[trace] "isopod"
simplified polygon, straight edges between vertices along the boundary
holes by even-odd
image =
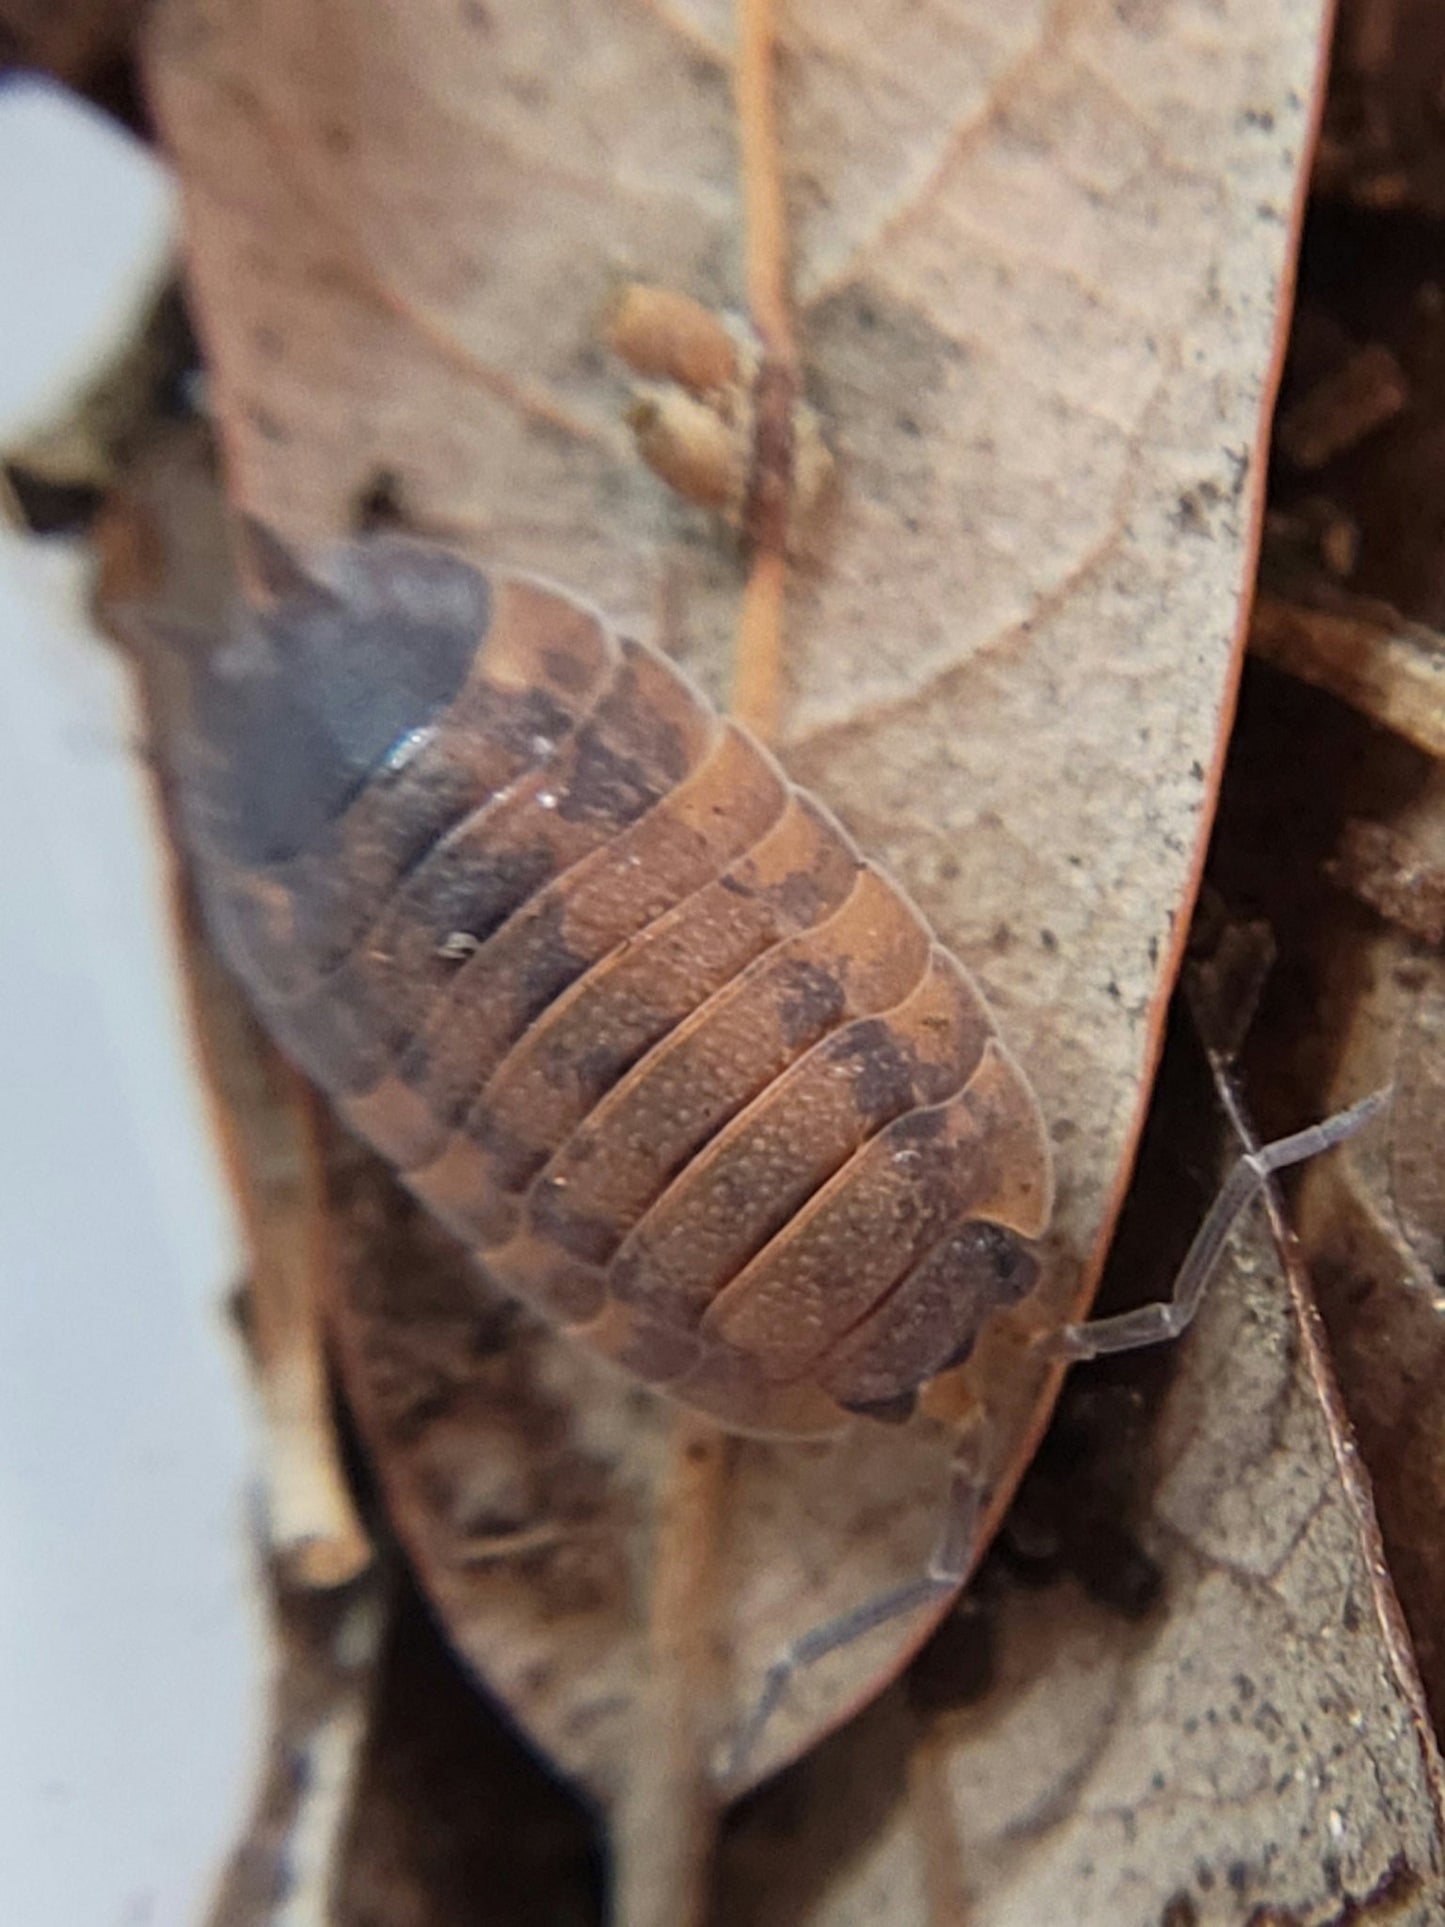
[[[922,1387],[967,1357],[989,1321],[1035,1289],[1053,1192],[1049,1143],[1039,1106],[968,972],[937,942],[910,901],[741,726],[717,714],[667,661],[565,590],[395,535],[373,533],[301,566],[265,540],[269,596],[245,605],[199,674],[177,776],[182,819],[211,936],[282,1046],[500,1284],[648,1385],[740,1432],[825,1436],[857,1416],[894,1423],[910,1415]],[[1227,1226],[1270,1171],[1336,1141],[1378,1107],[1377,1100],[1244,1159],[1202,1230],[1169,1304],[1053,1334],[1062,1357],[1150,1342],[1187,1323]],[[975,1454],[962,1448],[945,1533],[928,1572],[807,1635],[774,1666],[743,1747],[798,1666],[960,1582],[971,1560],[980,1497]]]
[[[392,536],[350,544],[241,626],[215,656],[200,694],[181,796],[210,931],[276,1038],[499,1283],[641,1379],[732,1427],[775,1434],[828,1434],[855,1412],[901,1417],[923,1383],[967,1354],[985,1320],[1032,1288],[1052,1184],[1040,1110],[969,976],[933,939],[916,909],[742,728],[715,713],[665,660],[562,591]]]

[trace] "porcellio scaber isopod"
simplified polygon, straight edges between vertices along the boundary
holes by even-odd
[[[1039,1107],[969,975],[933,938],[917,910],[743,728],[717,714],[660,654],[622,635],[571,593],[395,535],[361,537],[302,567],[268,537],[253,537],[267,596],[240,606],[226,639],[202,657],[176,771],[181,818],[211,936],[278,1041],[499,1284],[645,1383],[740,1433],[825,1437],[856,1416],[897,1423],[1039,1279],[1053,1184]],[[987,1410],[967,1400],[940,1537],[926,1570],[798,1638],[772,1666],[722,1776],[732,1779],[794,1672],[866,1631],[955,1590],[971,1570],[987,1491]],[[1189,1324],[1229,1227],[1274,1171],[1336,1144],[1383,1108],[1380,1092],[1321,1124],[1241,1156],[1195,1239],[1168,1301],[1038,1334],[1047,1356],[1074,1360],[1160,1341]]]
[[[270,548],[274,599],[245,609],[200,678],[179,793],[212,936],[280,1043],[499,1283],[647,1383],[741,1431],[826,1435],[853,1414],[906,1417],[919,1387],[967,1354],[988,1317],[1032,1289],[1051,1199],[1050,1157],[1038,1106],[968,974],[937,943],[910,902],[740,726],[719,716],[657,652],[624,637],[568,593],[399,537],[374,535],[339,547],[306,572]]]

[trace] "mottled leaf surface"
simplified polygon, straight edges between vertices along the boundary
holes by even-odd
[[[1320,0],[1053,6],[804,2],[785,9],[779,75],[799,325],[808,387],[838,460],[836,492],[798,559],[791,590],[785,756],[901,878],[985,985],[1038,1090],[1058,1150],[1059,1212],[1041,1316],[1054,1320],[1089,1287],[1125,1176],[1196,873],[1233,689],[1277,333],[1319,54]],[[625,280],[659,281],[725,307],[742,304],[730,8],[717,4],[298,4],[296,0],[162,0],[150,23],[149,88],[183,183],[189,268],[235,498],[296,542],[326,538],[382,497],[413,527],[564,580],[675,649],[715,693],[724,688],[744,566],[725,538],[642,470],[619,423],[627,392],[602,346],[600,315]],[[399,1438],[387,1415],[396,1359],[422,1340],[399,1272],[385,1317],[349,1298],[339,1313],[351,1391],[401,1526],[459,1644],[557,1760],[595,1787],[614,1789],[624,1771],[659,1411],[558,1346],[531,1339],[522,1372],[558,1403],[603,1483],[622,1577],[600,1606],[562,1587],[538,1541],[524,1562],[473,1558],[458,1527],[468,1483],[530,1445],[525,1428],[500,1445],[465,1352],[436,1361],[439,1389]],[[917,1568],[945,1477],[939,1440],[922,1428],[896,1437],[861,1431],[831,1452],[738,1448],[717,1628],[732,1657],[726,1721],[748,1704],[778,1641]],[[815,1670],[752,1760],[755,1774],[793,1754],[872,1690],[923,1630],[905,1622]],[[995,1513],[1042,1427],[1052,1383],[1003,1331],[969,1369],[997,1409]],[[485,1313],[474,1306],[450,1331],[464,1349]],[[547,1533],[546,1507],[512,1520]]]
[[[1348,1149],[1342,1157],[1309,1173],[1301,1191],[1298,1228],[1315,1274],[1340,1380],[1372,1476],[1394,1584],[1398,1586],[1437,1723],[1445,1713],[1445,1321],[1445,959],[1439,944],[1386,917],[1353,915],[1343,909],[1329,955],[1324,993],[1327,1020],[1341,1047],[1335,1085],[1394,1084],[1394,1101],[1387,1129]],[[1430,885],[1445,879],[1445,784],[1437,768],[1393,820],[1396,847],[1409,852],[1404,898],[1391,904],[1401,919],[1416,905],[1433,933]],[[1352,876],[1357,888],[1381,887],[1377,869]]]
[[[881,1920],[1011,1927],[1058,1918],[1078,1927],[1323,1927],[1377,1920],[1426,1927],[1445,1910],[1445,1829],[1439,1761],[1318,1337],[1290,1305],[1290,1292],[1262,1224],[1222,1273],[1169,1387],[1147,1447],[1151,1490],[1137,1530],[1161,1572],[1160,1603],[1135,1623],[1072,1584],[1006,1592],[991,1608],[991,1677],[962,1709],[921,1715],[897,1693],[759,1801],[728,1842],[721,1911],[732,1927],[858,1927]]]

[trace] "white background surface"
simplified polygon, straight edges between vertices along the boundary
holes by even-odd
[[[262,1638],[246,1540],[249,1477],[243,1382],[221,1309],[241,1259],[192,1075],[168,945],[159,854],[122,673],[85,621],[85,551],[0,533],[0,1919],[17,1927],[187,1927],[199,1918],[249,1796],[261,1718]],[[125,330],[165,260],[171,206],[163,173],[125,138],[58,96],[11,83],[0,96],[0,445],[49,413]]]

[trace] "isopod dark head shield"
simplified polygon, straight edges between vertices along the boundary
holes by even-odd
[[[825,1435],[853,1413],[904,1418],[923,1384],[967,1355],[988,1319],[1032,1290],[1052,1193],[1048,1144],[1036,1102],[967,972],[938,945],[909,901],[743,729],[717,715],[666,661],[563,591],[391,535],[338,546],[308,572],[270,550],[271,599],[244,606],[198,680],[180,783],[182,813],[213,938],[280,1042],[501,1284],[647,1383],[741,1431]]]

